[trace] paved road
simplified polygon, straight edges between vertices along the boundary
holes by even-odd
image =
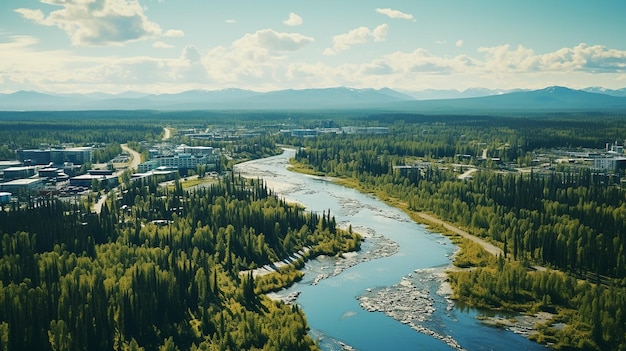
[[[171,138],[171,129],[167,127],[164,127],[164,136],[162,138],[163,141],[165,141]]]
[[[122,149],[130,155],[130,162],[128,165],[127,169],[132,169],[136,170],[138,166],[141,162],[141,155],[137,152],[128,147],[127,144],[121,144]],[[99,214],[101,211],[103,205],[107,199],[107,194],[103,194],[100,198],[94,205],[94,211]],[[126,169],[120,169],[113,174],[119,176]]]
[[[137,152],[128,147],[127,144],[121,144],[122,150],[130,154],[131,156],[131,160],[129,165],[128,168],[132,168],[136,170],[138,166],[141,162],[141,155]]]

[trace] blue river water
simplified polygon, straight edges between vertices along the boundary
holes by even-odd
[[[237,166],[236,171],[246,176],[263,178],[271,189],[287,200],[297,202],[316,212],[330,211],[341,226],[351,225],[355,231],[381,236],[397,244],[397,251],[390,256],[373,259],[350,267],[335,275],[331,274],[325,279],[315,280],[320,272],[332,270],[331,258],[309,261],[304,269],[305,278],[283,293],[300,292],[297,301],[306,315],[312,334],[323,350],[341,350],[344,344],[361,351],[374,350],[451,350],[456,349],[440,339],[413,329],[408,325],[392,318],[381,312],[369,312],[360,307],[358,298],[370,290],[393,286],[410,277],[420,284],[420,288],[428,292],[435,310],[420,323],[424,328],[455,340],[458,349],[471,350],[545,350],[544,346],[532,342],[513,332],[483,325],[475,317],[481,313],[474,309],[450,307],[451,302],[439,292],[442,280],[432,279],[431,271],[447,267],[456,248],[442,235],[428,231],[424,226],[415,223],[403,212],[387,205],[374,197],[333,183],[323,178],[313,177],[287,171],[288,159],[294,155],[294,150],[287,150],[282,155],[244,163]],[[369,250],[374,250],[367,238],[359,255],[366,255]]]

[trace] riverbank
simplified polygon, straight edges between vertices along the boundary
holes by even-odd
[[[393,255],[398,252],[398,244],[382,235],[378,234],[366,228],[357,227],[352,228],[354,232],[359,233],[364,239],[360,251],[344,253],[337,256],[331,256],[321,255],[312,259],[317,264],[313,265],[309,264],[308,272],[310,280],[310,285],[316,285],[323,280],[338,275],[347,269],[361,263],[384,257],[388,257]],[[290,292],[280,291],[266,294],[272,299],[279,300],[291,304],[295,302],[299,292]],[[253,271],[253,275],[258,276],[268,274],[276,271],[275,265],[283,266],[288,262],[284,260],[274,264],[258,268]]]
[[[312,334],[324,350],[342,350],[341,343],[360,350],[378,350],[393,345],[396,350],[413,351],[417,345],[422,348],[437,350],[449,349],[444,340],[454,340],[466,350],[504,347],[513,349],[522,347],[528,350],[538,350],[543,348],[513,333],[504,333],[478,322],[476,309],[451,307],[451,291],[447,279],[446,269],[454,256],[459,235],[441,236],[440,232],[453,233],[441,225],[430,223],[432,230],[425,229],[426,220],[407,211],[407,205],[361,189],[343,184],[334,184],[345,180],[328,177],[303,177],[287,170],[287,162],[294,151],[289,151],[282,155],[247,163],[240,173],[245,176],[264,179],[268,187],[285,197],[286,201],[299,203],[313,211],[330,211],[336,216],[338,225],[351,228],[366,237],[359,252],[341,256],[323,256],[308,260],[302,270],[304,277],[290,288],[269,296],[276,298],[286,297],[293,303],[297,303],[307,316]],[[377,307],[380,313],[370,313],[360,305],[359,297],[388,288],[386,296],[399,295],[393,304],[401,307],[402,291],[398,287],[407,288],[408,273],[413,275],[412,288],[427,296],[406,301],[408,308],[428,312],[423,320],[407,321],[410,316],[391,318]],[[367,236],[364,227],[382,240],[390,240],[395,244],[380,244]],[[377,253],[382,247],[388,252],[381,254]],[[390,305],[383,297],[380,303]],[[471,241],[462,239],[466,244]]]
[[[373,312],[381,312],[398,321],[407,324],[417,331],[439,339],[456,349],[461,350],[456,341],[447,335],[438,333],[424,327],[424,323],[432,312],[430,308],[431,298],[423,296],[423,291],[415,291],[408,282],[408,277],[404,277],[402,281],[392,286],[380,291],[380,295],[373,295],[370,291],[358,298],[364,309]],[[434,232],[450,236],[458,236],[478,245],[493,257],[504,256],[503,250],[495,245],[475,236],[459,227],[440,219],[433,215],[422,211],[413,211],[408,209],[407,205],[386,194],[377,194],[363,188],[353,180],[342,178],[323,177],[327,180],[377,197],[387,204],[403,211],[416,222],[425,225]],[[532,335],[538,333],[537,325],[548,323],[555,316],[549,313],[543,312],[535,314],[513,313],[510,318],[504,318],[497,316],[480,315],[476,317],[481,324],[501,329],[505,329],[528,338]],[[447,267],[439,269],[436,274],[439,278],[438,283],[440,287],[437,293],[443,296],[447,301],[451,301],[453,289],[449,282],[447,271],[467,270],[473,268],[460,268],[451,264]],[[311,175],[310,173],[291,163],[289,169]],[[420,279],[432,280],[432,278],[421,277]],[[454,308],[452,303],[448,308]],[[494,310],[494,314],[501,311]],[[390,305],[389,301],[394,301]]]

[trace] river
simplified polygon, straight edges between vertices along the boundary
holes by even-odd
[[[375,350],[544,350],[546,348],[512,332],[483,325],[475,317],[483,312],[458,306],[448,299],[449,293],[445,288],[443,271],[449,264],[456,247],[444,236],[429,231],[422,225],[416,224],[403,212],[387,205],[374,197],[333,183],[322,177],[315,177],[287,171],[288,159],[294,155],[294,150],[287,150],[281,155],[243,163],[236,166],[235,171],[247,177],[262,178],[277,195],[289,201],[300,203],[315,212],[330,211],[342,228],[351,225],[354,230],[367,236],[360,252],[341,258],[322,257],[308,262],[303,270],[305,275],[303,280],[277,295],[279,297],[299,293],[297,303],[305,313],[313,336],[323,350],[339,350],[350,347],[360,351]],[[392,311],[396,318],[390,318],[383,310]],[[362,305],[377,312],[365,310]]]

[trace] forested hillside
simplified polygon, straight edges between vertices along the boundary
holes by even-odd
[[[462,181],[450,164],[456,162],[470,162],[458,159],[459,154],[481,155],[481,148],[488,148],[493,156],[521,165],[529,162],[529,152],[538,147],[553,147],[558,142],[570,146],[590,147],[603,144],[599,139],[626,134],[619,121],[614,119],[583,123],[581,119],[570,120],[567,128],[563,119],[526,120],[527,126],[517,120],[486,118],[478,121],[442,119],[438,122],[424,121],[407,122],[408,116],[403,116],[400,121],[391,125],[390,134],[379,136],[351,135],[326,135],[314,139],[292,140],[302,146],[294,158],[299,166],[308,167],[311,171],[356,180],[361,188],[405,204],[409,211],[427,211],[467,229],[474,234],[499,244],[508,255],[499,259],[497,265],[453,274],[457,297],[475,305],[529,311],[545,310],[556,312],[566,327],[545,331],[540,341],[553,343],[556,348],[603,349],[626,349],[626,189],[596,180],[588,169],[546,174],[499,172],[486,159],[482,169]],[[563,275],[557,271],[533,272],[532,265],[551,267],[567,273]],[[420,164],[412,169],[394,169],[394,166]]]
[[[277,273],[257,279],[239,272],[275,261],[305,247],[310,248],[308,255],[339,253],[359,249],[359,235],[337,229],[330,213],[318,215],[287,204],[270,193],[261,181],[246,181],[237,177],[229,177],[209,187],[187,192],[177,183],[174,189],[156,188],[156,183],[135,183],[112,198],[99,214],[92,213],[85,204],[41,201],[24,208],[0,211],[0,233],[2,240],[0,265],[0,350],[189,350],[314,350],[317,346],[307,334],[308,328],[304,315],[297,307],[270,300],[260,293],[281,287],[300,276],[294,272]]]

